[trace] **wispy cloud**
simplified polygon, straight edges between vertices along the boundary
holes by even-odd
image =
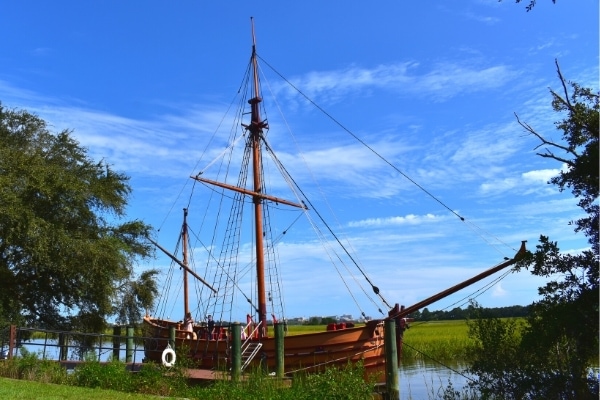
[[[445,217],[441,217],[432,214],[420,215],[409,214],[405,216],[399,216],[380,218],[373,218],[357,221],[352,221],[347,224],[351,227],[387,227],[397,225],[419,225],[423,223],[435,223],[446,219]]]
[[[5,101],[4,106],[25,109],[48,121],[50,129],[55,131],[72,130],[72,136],[88,149],[90,155],[95,159],[105,159],[119,170],[125,170],[130,174],[143,174],[151,176],[181,176],[191,173],[195,162],[200,156],[203,145],[194,146],[191,150],[187,144],[191,140],[204,141],[214,133],[206,128],[217,126],[221,115],[208,106],[201,111],[190,107],[177,114],[160,113],[151,119],[135,119],[85,107],[76,100],[72,103],[39,94],[33,91],[18,88],[0,80],[0,97]]]
[[[36,57],[42,57],[51,54],[52,50],[51,48],[47,47],[37,47],[39,48],[35,48],[30,51],[30,54]]]
[[[545,193],[554,193],[557,191],[552,187],[547,184],[551,177],[557,176],[560,171],[557,169],[543,169],[541,170],[534,170],[522,173],[518,176],[513,176],[491,179],[481,184],[479,190],[482,195],[487,196],[501,194],[513,189],[518,188],[524,194],[530,194],[536,192],[540,194]]]
[[[487,66],[470,65],[466,63],[461,64],[454,62],[436,64],[428,70],[423,70],[419,63],[410,61],[401,63],[380,65],[370,68],[353,66],[340,70],[308,73],[304,76],[291,79],[295,86],[312,98],[317,98],[323,101],[334,102],[341,100],[350,93],[358,91],[367,91],[375,88],[395,93],[396,95],[427,97],[435,101],[444,101],[464,92],[470,93],[496,89],[505,85],[518,76],[518,72],[505,65]]]
[[[508,293],[502,286],[502,282],[500,282],[495,285],[494,286],[492,292],[492,297],[504,297],[508,295]]]
[[[478,14],[471,12],[467,12],[463,14],[467,19],[468,19],[483,23],[487,25],[493,25],[498,23],[502,20],[498,19],[500,18]]]

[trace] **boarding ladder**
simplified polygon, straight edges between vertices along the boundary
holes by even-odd
[[[241,349],[241,356],[242,362],[241,371],[243,372],[257,355],[262,347],[262,343],[258,342],[252,341],[252,337],[256,334],[260,324],[258,324],[255,328],[253,332],[248,336],[242,344]],[[246,328],[252,323],[249,323],[244,330],[245,332]]]

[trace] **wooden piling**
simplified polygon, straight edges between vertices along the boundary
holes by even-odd
[[[400,396],[399,385],[398,362],[396,335],[396,321],[393,319],[389,319],[385,321],[385,335],[384,339],[385,347],[386,385],[386,392],[388,400],[399,400]]]
[[[234,322],[231,326],[231,336],[232,334],[231,344],[232,348],[231,349],[232,358],[231,369],[231,377],[233,381],[239,381],[241,376],[241,358],[241,324],[238,322]]]
[[[130,363],[133,361],[134,345],[134,328],[128,326],[127,329],[126,350],[126,363]]]
[[[67,345],[68,338],[66,333],[64,332],[60,332],[58,337],[59,353],[59,361],[63,361],[67,360],[68,352],[68,343]]]
[[[169,329],[169,344],[172,349],[175,350],[175,346],[176,330],[174,326],[170,326]]]
[[[113,346],[112,357],[113,361],[119,361],[120,353],[120,347],[121,339],[120,341],[121,330],[121,326],[117,325],[116,324],[113,328]]]
[[[10,325],[9,332],[9,345],[8,343],[9,350],[8,355],[8,359],[12,359],[16,348],[17,334],[17,332],[16,325]]]
[[[275,343],[276,355],[276,376],[283,379],[284,375],[284,325],[278,322],[274,324]]]

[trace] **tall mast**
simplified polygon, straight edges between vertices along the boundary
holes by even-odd
[[[185,207],[183,210],[184,214],[184,220],[182,228],[182,247],[183,257],[182,262],[184,266],[183,271],[184,300],[184,315],[185,317],[189,311],[190,313],[189,306],[188,283],[187,269],[189,269],[188,262],[188,250],[187,245],[188,241],[187,218],[188,211]]]
[[[267,310],[265,276],[265,266],[263,228],[263,200],[297,207],[306,210],[306,205],[293,202],[263,193],[261,173],[261,141],[263,137],[263,129],[268,129],[268,124],[261,119],[259,105],[262,101],[260,94],[260,87],[258,75],[258,67],[253,20],[251,17],[252,29],[252,54],[251,58],[252,70],[253,97],[248,102],[251,107],[251,120],[249,124],[241,124],[249,132],[247,145],[252,148],[252,163],[253,189],[238,187],[204,178],[200,174],[190,177],[195,180],[238,192],[247,196],[251,196],[254,207],[254,217],[256,245],[255,244],[259,321],[261,328],[259,333],[262,337],[267,335]],[[214,292],[214,289],[205,282]]]
[[[251,122],[248,128],[250,135],[250,141],[252,148],[252,156],[254,191],[256,193],[261,193],[262,189],[261,172],[261,154],[260,143],[263,130],[267,125],[261,119],[260,115],[259,104],[262,100],[260,96],[257,59],[256,54],[256,43],[254,29],[253,18],[251,18],[252,32],[252,55],[251,59],[253,70],[254,96],[248,101],[251,106]],[[259,331],[261,336],[267,336],[267,313],[264,256],[263,231],[263,221],[262,198],[257,195],[253,196],[255,222],[256,258],[257,287],[258,299],[259,321],[261,328]]]

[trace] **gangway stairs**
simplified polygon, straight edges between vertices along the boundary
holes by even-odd
[[[243,344],[241,350],[241,354],[242,362],[241,371],[244,371],[256,356],[262,347],[262,343],[253,341],[251,339],[247,339]]]

